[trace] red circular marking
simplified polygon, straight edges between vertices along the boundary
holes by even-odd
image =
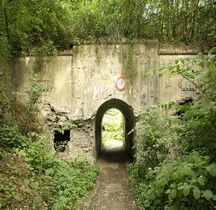
[[[126,87],[126,81],[124,77],[120,76],[116,81],[116,88],[120,91],[124,90]]]

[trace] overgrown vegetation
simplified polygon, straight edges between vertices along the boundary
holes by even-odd
[[[106,112],[103,117],[102,124],[102,149],[105,149],[109,144],[113,144],[114,146],[117,142],[117,145],[120,141],[124,146],[124,140],[125,130],[124,125],[125,127],[125,120],[123,114],[118,110],[113,108],[106,111]]]
[[[85,40],[90,40],[105,37],[114,40],[124,37],[131,39],[158,39],[162,42],[167,42],[182,43],[198,45],[205,49],[208,46],[213,47],[215,44],[215,26],[216,6],[214,0],[177,0],[173,1],[155,0],[150,1],[146,0],[104,0],[100,1],[96,0],[51,0],[53,1],[46,0],[42,1],[36,0],[2,0],[0,6],[0,43],[1,47],[0,58],[2,59],[11,55],[24,55],[34,52],[39,55],[46,54],[55,53],[57,49],[71,48],[74,44],[78,44]]]
[[[137,141],[136,145],[137,155],[137,162],[130,167],[130,175],[141,209],[167,209],[171,210],[202,209],[216,209],[216,189],[215,185],[216,177],[216,137],[215,133],[216,127],[216,73],[215,56],[212,55],[206,56],[199,55],[195,58],[179,59],[174,66],[167,66],[162,68],[155,72],[161,75],[165,74],[174,75],[179,74],[195,85],[197,92],[196,99],[191,103],[182,105],[173,103],[166,105],[159,105],[152,107],[147,111],[143,113],[137,127]]]
[[[60,49],[71,49],[74,44],[79,44],[86,41],[92,42],[101,38],[109,39],[113,42],[124,37],[128,38],[133,45],[133,40],[150,39],[159,39],[161,43],[168,43],[192,45],[204,49],[215,47],[216,29],[215,21],[216,11],[216,5],[214,0],[105,0],[12,0],[0,0],[0,62],[7,76],[7,60],[13,56],[24,56],[33,53],[39,56],[54,54]],[[197,209],[207,210],[216,208],[216,189],[215,185],[216,169],[216,132],[216,76],[215,57],[211,55],[207,57],[199,56],[195,59],[179,59],[174,66],[165,67],[158,70],[159,75],[166,73],[173,75],[180,74],[187,80],[192,83],[197,90],[197,98],[193,103],[182,106],[176,104],[162,105],[151,108],[141,116],[137,131],[136,153],[138,162],[131,166],[130,173],[141,209],[183,209]],[[30,88],[26,92],[26,101],[25,105],[9,100],[2,89],[0,89],[0,161],[1,165],[0,184],[0,209],[79,209],[81,200],[91,187],[98,173],[98,169],[90,166],[84,158],[79,157],[66,163],[58,159],[51,153],[47,151],[42,127],[37,119],[39,111],[38,104],[41,96],[47,87],[43,84],[39,84],[35,75],[30,82]],[[133,47],[128,49],[126,66],[127,76],[132,84],[134,77],[137,73]],[[200,71],[196,70],[193,66],[200,66]],[[180,112],[180,116],[172,114]],[[111,138],[119,139],[111,134]]]
[[[132,86],[134,82],[134,80],[137,76],[138,75],[137,62],[137,58],[135,53],[136,53],[134,49],[134,44],[131,44],[128,46],[127,53],[125,60],[125,63],[124,74],[127,79],[130,83]]]
[[[36,119],[39,111],[38,106],[39,100],[44,89],[44,85],[37,82],[35,76],[26,92],[26,106],[20,105],[14,101],[9,101],[1,89],[0,94],[0,155],[0,163],[1,167],[0,180],[0,209],[54,209],[58,210],[62,209],[79,209],[82,203],[81,202],[91,188],[99,172],[99,169],[89,164],[85,157],[79,157],[67,162],[62,161],[54,156],[48,149],[46,145],[46,140],[44,136],[42,127]]]

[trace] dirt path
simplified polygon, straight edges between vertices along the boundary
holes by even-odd
[[[98,159],[96,164],[101,168],[101,173],[94,188],[92,192],[88,198],[85,204],[85,209],[88,210],[138,210],[136,207],[134,198],[131,189],[131,187],[128,180],[127,167],[130,162],[124,151],[108,151],[99,159]]]

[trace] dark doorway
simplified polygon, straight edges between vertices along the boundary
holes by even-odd
[[[123,142],[124,148],[123,146],[123,151],[120,151],[120,153],[125,155],[131,158],[133,158],[134,152],[133,153],[134,137],[134,132],[130,132],[135,128],[135,118],[132,107],[130,106],[125,102],[121,100],[117,99],[110,99],[101,105],[98,110],[96,115],[95,122],[95,155],[96,159],[101,156],[105,155],[108,157],[113,158],[115,153],[119,153],[119,151],[111,150],[112,151],[107,151],[103,149],[102,144],[102,133],[105,128],[104,129],[103,122],[103,118],[106,112],[111,109],[115,109],[119,110],[122,114],[124,119],[124,127]]]
[[[64,152],[65,150],[65,148],[67,144],[70,139],[70,130],[62,130],[61,132],[57,131],[54,131],[54,147],[56,151],[60,152]]]

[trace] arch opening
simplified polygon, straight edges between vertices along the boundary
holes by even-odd
[[[125,119],[123,114],[119,110],[115,108],[111,108],[105,112],[103,117],[102,120],[102,129],[101,146],[101,150],[104,151],[120,151],[125,149],[125,140],[124,142],[125,136]]]
[[[97,159],[104,154],[108,152],[108,155],[111,159],[112,157],[116,151],[114,150],[109,151],[105,150],[104,151],[103,142],[103,128],[104,130],[103,123],[103,119],[107,111],[114,109],[115,109],[120,112],[123,117],[124,121],[123,140],[123,146],[121,149],[123,150],[124,154],[133,159],[134,151],[133,152],[134,138],[134,132],[129,132],[135,128],[135,118],[132,107],[125,102],[121,100],[117,99],[110,99],[102,104],[98,109],[96,114],[95,121],[95,155],[96,159]]]

